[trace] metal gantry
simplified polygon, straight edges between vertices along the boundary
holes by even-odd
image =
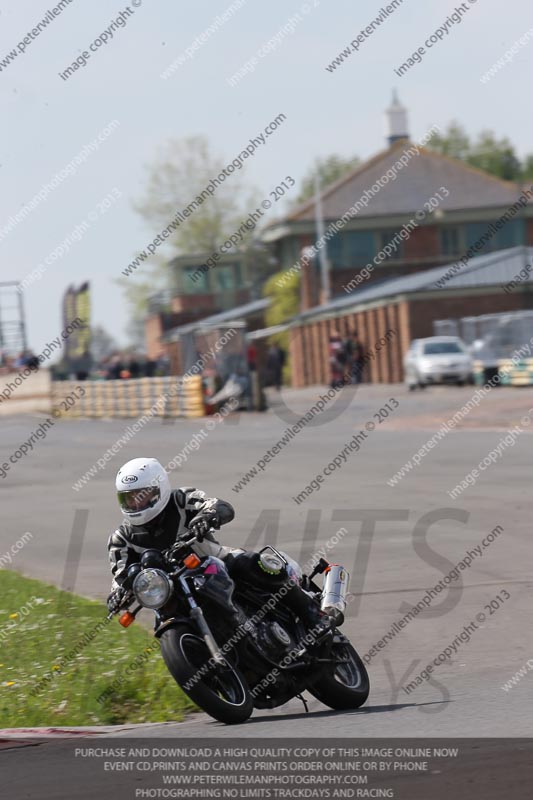
[[[18,282],[14,281],[0,282],[0,351],[7,355],[14,356],[27,349],[27,340],[23,293]]]

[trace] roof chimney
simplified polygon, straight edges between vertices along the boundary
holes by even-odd
[[[409,139],[407,116],[407,109],[400,103],[397,92],[394,88],[393,93],[391,106],[387,109],[386,113],[387,119],[388,137],[387,137],[389,146],[392,146],[395,142]]]

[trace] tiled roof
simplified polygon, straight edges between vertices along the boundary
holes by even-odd
[[[419,155],[411,150],[412,155],[407,165],[397,171],[397,177],[381,187],[369,200],[368,206],[358,211],[357,218],[407,214],[423,208],[426,201],[443,186],[448,189],[450,195],[439,204],[444,211],[512,206],[520,194],[521,188],[516,184],[501,180],[456,160],[424,148],[419,148]],[[383,177],[406,151],[416,146],[406,141],[400,141],[361,165],[325,189],[322,194],[323,215],[326,220],[337,220]],[[314,220],[314,197],[295,209],[283,219],[274,224],[308,221]]]

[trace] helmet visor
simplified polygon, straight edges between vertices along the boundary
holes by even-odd
[[[139,513],[151,508],[160,500],[161,495],[160,486],[148,487],[135,489],[127,491],[121,491],[117,493],[118,500],[121,510],[126,514]]]

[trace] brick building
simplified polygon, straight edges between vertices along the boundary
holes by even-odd
[[[327,343],[330,330],[339,329],[342,334],[355,327],[370,348],[390,328],[398,329],[398,335],[367,369],[367,379],[374,381],[401,381],[403,355],[413,337],[432,335],[433,319],[488,313],[530,307],[527,289],[508,296],[490,282],[487,263],[472,256],[501,254],[501,270],[513,269],[533,242],[533,192],[519,185],[502,180],[417,144],[409,140],[406,111],[395,96],[387,113],[389,128],[388,147],[320,192],[324,235],[317,237],[316,199],[309,200],[269,226],[262,236],[284,270],[297,270],[301,276],[301,313],[291,326],[292,377],[295,386],[328,382]],[[442,288],[430,287],[469,252],[467,267]],[[330,287],[329,302],[318,261],[325,256]]]
[[[394,247],[394,251],[374,265],[368,282],[378,282],[449,263],[462,256],[479,238],[521,195],[521,186],[501,180],[456,160],[416,145],[409,141],[406,112],[395,98],[388,112],[389,128],[388,147],[322,191],[321,202],[328,240],[326,246],[332,297],[339,295],[359,271],[370,264],[412,219],[417,226]],[[300,263],[302,250],[316,243],[315,200],[311,199],[268,227],[261,238],[272,248],[281,268],[286,270]],[[487,243],[482,252],[489,252],[533,243],[533,209],[529,207],[507,224]],[[315,258],[302,272],[302,296],[305,309],[320,302],[318,265]],[[333,228],[355,206],[356,211],[336,234]],[[427,204],[433,197],[436,207],[428,210]]]
[[[297,387],[329,383],[328,337],[336,329],[343,337],[356,328],[367,352],[374,351],[374,357],[368,359],[363,379],[370,382],[394,383],[403,380],[403,357],[412,339],[434,335],[433,324],[435,320],[528,309],[533,309],[533,247],[518,247],[512,249],[475,257],[458,270],[456,264],[435,268],[364,288],[328,303],[302,312],[290,325],[290,341],[293,385]],[[503,288],[512,281],[516,282],[512,290]],[[520,273],[528,277],[515,280]]]
[[[301,313],[291,324],[292,379],[295,386],[327,382],[327,336],[336,327],[342,333],[355,326],[369,348],[391,327],[399,332],[367,370],[367,379],[374,381],[401,381],[403,355],[412,337],[431,335],[433,319],[529,308],[528,289],[506,294],[489,280],[482,257],[501,253],[502,270],[513,269],[533,242],[533,203],[516,204],[524,198],[523,186],[499,179],[410,141],[406,111],[395,96],[387,114],[389,134],[387,148],[321,191],[325,246],[319,248],[329,267],[330,301],[323,303],[315,214],[315,199],[307,201],[265,228],[260,238],[269,251],[225,253],[213,269],[201,270],[209,259],[207,255],[177,257],[170,264],[175,289],[162,301],[155,304],[146,321],[147,353],[153,358],[165,350],[178,370],[181,361],[177,346],[189,324],[220,314],[244,318],[236,309],[259,300],[265,279],[275,271],[295,269],[301,274]],[[473,249],[480,257],[469,256],[468,265],[441,288],[431,285],[444,277],[452,264]],[[248,330],[263,328],[264,322],[256,311]],[[315,245],[315,258],[302,259],[302,251]],[[470,274],[473,285],[460,284]],[[477,287],[476,281],[483,273],[487,278]]]
[[[156,358],[164,351],[174,361],[175,355],[168,343],[173,341],[172,332],[179,328],[246,305],[261,297],[261,285],[267,275],[273,273],[277,267],[269,260],[265,250],[250,249],[221,255],[214,267],[209,266],[209,254],[201,254],[175,257],[168,265],[171,289],[157,294],[150,298],[148,314],[145,320],[146,351],[149,357]]]

